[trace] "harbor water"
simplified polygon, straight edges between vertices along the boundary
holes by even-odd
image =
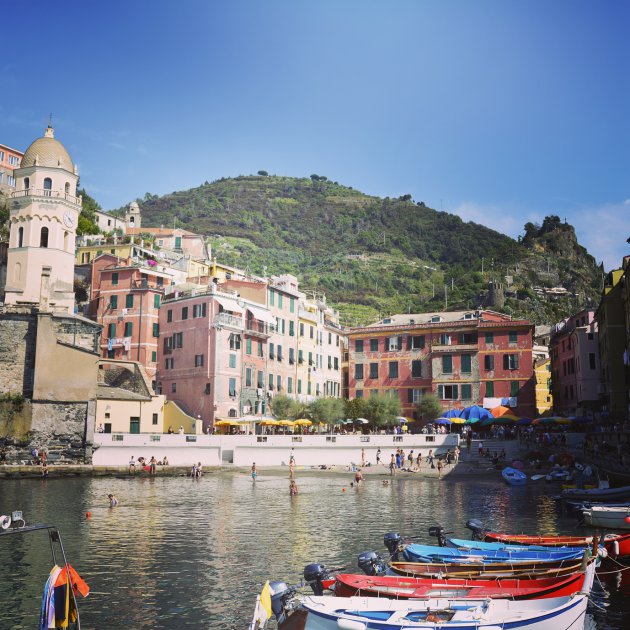
[[[524,487],[508,487],[497,478],[436,480],[419,474],[391,479],[386,473],[369,475],[360,488],[350,486],[351,474],[297,470],[298,496],[291,498],[286,471],[260,471],[255,483],[247,472],[208,472],[198,482],[186,477],[142,477],[6,480],[0,482],[0,515],[20,508],[28,523],[52,523],[60,528],[68,559],[92,588],[89,598],[79,601],[82,629],[122,628],[147,629],[170,628],[247,629],[257,595],[266,579],[299,582],[304,566],[312,561],[356,572],[356,555],[365,550],[383,551],[383,533],[394,530],[417,541],[429,542],[428,528],[439,523],[462,538],[470,536],[463,523],[473,517],[493,528],[512,532],[577,533],[586,531],[577,527],[575,517],[560,515],[545,483],[531,483]],[[0,629],[36,628],[44,583],[51,567],[49,543],[45,532],[0,537],[0,560],[3,574],[0,592]],[[626,573],[607,575],[604,585],[597,584],[587,623],[588,629],[618,630],[630,628],[630,579]],[[120,504],[110,509],[107,494],[116,495]]]

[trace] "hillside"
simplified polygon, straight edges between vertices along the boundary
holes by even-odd
[[[393,312],[415,312],[488,306],[487,289],[490,279],[501,283],[506,291],[505,304],[496,308],[517,316],[527,316],[537,323],[555,322],[598,297],[601,273],[593,258],[578,244],[572,226],[560,223],[558,217],[548,217],[542,226],[527,224],[525,237],[517,241],[481,225],[463,222],[458,216],[434,210],[406,195],[394,199],[369,196],[317,175],[305,178],[258,175],[216,180],[193,189],[159,197],[148,194],[139,201],[145,226],[175,225],[207,236],[218,259],[256,274],[292,273],[298,276],[303,290],[323,293],[340,310],[345,324],[364,323]],[[564,287],[569,295],[547,296],[533,288]]]

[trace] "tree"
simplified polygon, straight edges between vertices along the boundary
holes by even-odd
[[[294,401],[287,396],[281,395],[276,395],[271,401],[270,405],[273,415],[277,418],[281,420],[288,419],[291,414],[292,409]]]
[[[366,401],[366,418],[373,426],[382,426],[395,423],[397,417],[401,416],[402,410],[400,399],[396,396],[384,394],[378,394],[369,397]]]
[[[355,398],[353,399],[346,399],[344,402],[344,412],[345,418],[355,421],[359,418],[362,418],[366,416],[367,404],[365,398]]]
[[[264,170],[260,170],[256,173],[260,176],[266,177],[268,176],[268,172]]]
[[[344,405],[342,400],[337,398],[327,397],[325,398],[319,398],[313,401],[309,407],[309,411],[311,418],[314,422],[323,422],[327,424],[331,424],[342,417],[344,412]]]
[[[426,423],[431,422],[439,417],[442,412],[442,407],[438,399],[435,395],[429,393],[423,395],[420,401],[416,405],[417,410],[421,419]]]

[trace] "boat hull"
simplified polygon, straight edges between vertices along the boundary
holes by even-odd
[[[364,596],[373,597],[387,597],[399,599],[410,599],[436,597],[505,598],[516,600],[568,596],[578,592],[584,583],[584,573],[575,573],[566,577],[530,579],[507,578],[491,580],[469,579],[439,579],[390,576],[369,576],[354,574],[338,574],[334,586],[334,594],[338,597]]]
[[[588,596],[581,594],[575,596],[526,601],[490,600],[433,599],[413,602],[373,598],[353,597],[342,600],[328,597],[305,597],[302,605],[308,612],[304,630],[395,630],[419,628],[426,630],[437,630],[446,627],[453,630],[494,630],[501,628],[536,630],[556,630],[560,628],[579,628],[583,626]]]
[[[488,542],[497,542],[509,544],[514,544],[533,545],[555,547],[581,547],[592,544],[593,539],[592,536],[541,536],[509,534],[494,532],[484,532],[484,540]],[[630,556],[630,533],[618,535],[616,534],[610,534],[604,538],[603,544],[610,556],[621,557]]]
[[[601,527],[609,529],[622,530],[630,530],[630,506],[621,508],[600,508],[594,507],[586,509],[582,512],[585,523],[595,527]]]
[[[389,566],[392,573],[400,575],[422,577],[438,577],[481,578],[530,578],[566,576],[581,570],[582,562],[570,562],[544,563],[539,562],[514,564],[504,563],[471,564],[441,563],[390,562]]]
[[[601,502],[630,500],[630,485],[617,488],[606,488],[602,489],[598,488],[590,489],[567,489],[562,491],[561,495],[563,499],[570,500],[578,500],[597,501]]]

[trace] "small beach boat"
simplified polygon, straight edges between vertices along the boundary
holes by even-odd
[[[592,526],[620,530],[630,530],[630,503],[629,505],[617,507],[608,507],[595,505],[582,511],[583,518],[586,523]]]
[[[433,598],[426,600],[395,600],[372,597],[337,598],[324,596],[306,596],[301,601],[301,607],[308,612],[302,630],[407,630],[419,629],[426,630],[440,630],[446,628],[457,630],[496,630],[502,628],[536,630],[557,630],[561,628],[579,628],[583,626],[588,597],[587,591],[573,596],[533,600],[513,601],[502,599],[477,599]],[[285,625],[279,625],[279,630],[285,630]]]
[[[576,501],[580,501],[601,502],[630,500],[630,485],[616,488],[602,488],[582,489],[574,488],[566,489],[561,492],[561,498],[565,500]]]
[[[507,467],[502,470],[502,476],[505,482],[511,485],[519,486],[524,485],[527,481],[527,475],[518,469]]]
[[[574,546],[570,548],[565,546],[560,545],[552,547],[534,544],[518,544],[499,541],[487,541],[471,540],[451,538],[446,538],[446,546],[463,550],[498,551],[502,550],[511,551],[543,551],[547,552],[559,549],[563,551],[580,548],[583,552],[586,548],[586,544],[582,547]]]
[[[487,531],[478,520],[470,520],[465,524],[481,541],[496,542],[518,545],[533,545],[547,547],[584,547],[593,544],[593,536],[544,535],[515,534]],[[630,533],[624,534],[615,534],[611,533],[603,536],[599,539],[599,545],[604,547],[609,555],[616,557],[630,556]]]
[[[454,562],[415,562],[395,561],[389,563],[388,570],[394,574],[418,577],[445,577],[494,579],[495,578],[532,578],[565,576],[579,571],[582,565],[581,561],[510,563],[501,562],[491,563],[480,562],[459,564]]]
[[[369,576],[357,574],[337,574],[332,589],[337,597],[363,596],[408,599],[440,597],[491,598],[528,599],[567,596],[579,591],[584,582],[584,572],[579,572],[566,576],[534,579],[516,578],[478,579],[464,578],[437,579],[433,578],[417,578],[401,576]],[[590,562],[588,570],[594,570],[594,563]]]
[[[428,562],[485,563],[503,562],[517,564],[517,563],[538,561],[539,562],[569,560],[580,560],[583,556],[583,549],[577,548],[547,548],[542,550],[514,549],[507,548],[499,549],[485,549],[442,547],[416,544],[412,543],[405,546],[402,552],[404,559],[410,562]]]

